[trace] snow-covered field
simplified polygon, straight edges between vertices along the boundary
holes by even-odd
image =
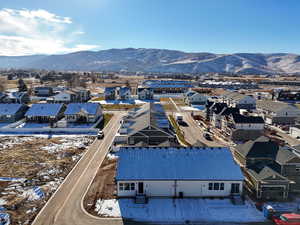
[[[149,199],[148,204],[135,204],[133,199],[121,199],[101,200],[99,199],[96,204],[96,210],[98,214],[104,217],[121,217],[137,221],[150,222],[170,222],[183,223],[187,221],[202,222],[230,222],[234,223],[255,222],[264,222],[265,219],[262,213],[256,209],[254,205],[247,201],[244,205],[233,205],[229,199],[153,199]]]
[[[63,137],[49,139],[38,137],[0,137],[0,183],[1,187],[0,196],[0,212],[7,213],[9,209],[15,207],[14,214],[11,214],[12,220],[20,224],[30,224],[29,222],[35,215],[40,208],[44,205],[46,201],[59,186],[63,182],[64,178],[84,153],[88,146],[93,142],[93,138],[81,136],[61,136]]]
[[[10,124],[11,123],[0,123],[0,128],[4,127]]]

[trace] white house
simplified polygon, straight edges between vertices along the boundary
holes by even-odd
[[[224,102],[226,102],[228,106],[243,109],[248,109],[248,110],[257,108],[256,107],[256,100],[254,97],[247,95],[241,94],[237,92],[230,92],[226,94],[223,97]]]
[[[201,94],[195,91],[188,91],[185,95],[185,96],[184,100],[186,104],[191,105],[205,105],[207,101],[207,96]]]
[[[66,109],[65,114],[64,112],[67,122],[82,122],[91,123],[95,122],[100,118],[102,117],[102,109],[100,104],[96,103],[70,103],[72,104],[68,104]]]
[[[222,197],[233,195],[241,195],[244,178],[239,166],[235,164],[230,151],[228,148],[200,148],[194,147],[190,148],[178,147],[180,148],[168,147],[164,148],[158,147],[147,147],[143,148],[133,147],[122,147],[117,154],[118,156],[116,180],[117,184],[117,197],[135,197],[140,195],[148,197]]]
[[[282,124],[280,125],[289,124],[295,124],[295,119],[299,117],[300,115],[300,110],[296,107],[292,105],[285,103],[281,102],[269,101],[258,101],[257,104],[257,108],[258,114],[260,114],[264,119],[267,124]]]
[[[263,118],[259,116],[247,116],[239,114],[231,114],[223,117],[222,122],[222,129],[224,133],[225,134],[229,136],[234,141],[245,141],[252,140],[256,139],[262,135],[263,135],[264,127],[264,123],[265,125]]]

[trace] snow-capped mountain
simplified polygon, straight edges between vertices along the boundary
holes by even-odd
[[[33,68],[38,69],[63,70],[104,71],[102,70],[117,71],[121,70],[134,71],[159,72],[186,72],[190,73],[213,72],[227,72],[249,74],[282,73],[300,73],[300,55],[284,53],[269,54],[253,53],[220,54],[206,53],[189,53],[178,51],[161,49],[127,48],[125,49],[113,49],[98,51],[84,51],[67,54],[57,55],[10,56],[0,56],[0,68]]]

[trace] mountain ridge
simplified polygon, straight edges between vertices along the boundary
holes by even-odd
[[[133,72],[139,71],[144,72],[167,72],[190,73],[204,73],[208,72],[229,73],[258,74],[289,73],[288,74],[300,73],[300,55],[289,53],[246,53],[218,54],[206,52],[186,52],[175,50],[147,48],[126,48],[120,49],[114,48],[110,49],[97,51],[82,51],[65,54],[53,55],[10,56],[0,56],[0,68],[33,69],[64,70],[93,71],[118,71],[123,70]]]

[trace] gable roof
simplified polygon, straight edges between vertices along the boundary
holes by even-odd
[[[218,114],[224,116],[225,116],[233,114],[239,114],[240,111],[239,108],[228,107],[224,107],[220,113]]]
[[[104,93],[107,94],[111,94],[111,93],[116,91],[116,87],[105,87]]]
[[[121,148],[117,154],[119,156],[118,160],[116,180],[121,180],[198,180],[238,180],[242,181],[244,178],[238,165],[236,165],[228,148],[180,148],[178,149],[170,147],[166,148],[154,148],[150,147],[144,148],[128,147],[126,148]]]
[[[82,111],[82,110],[86,112],[88,114],[92,114],[92,115],[96,114],[98,109],[100,106],[100,104],[96,103],[70,103],[69,105],[68,103],[66,110],[64,114],[67,115],[71,115],[76,114]]]
[[[130,88],[128,87],[120,87],[119,91],[120,95],[125,95],[127,91],[130,91]]]
[[[278,164],[283,164],[287,163],[292,160],[296,160],[296,161],[300,162],[300,159],[298,155],[291,151],[293,150],[289,148],[280,148],[276,156],[276,162],[280,163]]]
[[[264,121],[262,117],[258,116],[247,116],[239,114],[232,114],[232,117],[235,123],[251,123],[260,124],[264,124]]]
[[[262,168],[264,169],[259,170],[249,169],[246,170],[257,180],[264,181],[270,180],[268,181],[275,180],[280,180],[284,181],[289,182],[289,179],[288,179],[277,172],[268,166],[266,166]]]
[[[0,104],[0,115],[13,115],[17,113],[23,106],[24,108],[24,105],[22,104]]]
[[[243,144],[237,145],[236,149],[242,156],[247,157],[259,157],[270,158],[275,159],[279,148],[279,145],[275,142],[264,136],[261,136],[255,140],[251,140]]]
[[[63,106],[63,104],[33,104],[29,109],[25,115],[26,116],[56,116],[61,110]]]
[[[227,108],[227,104],[226,103],[222,103],[216,102],[212,104],[209,109],[213,112],[213,113],[218,114],[225,108]]]
[[[173,136],[173,133],[169,132],[170,124],[168,119],[163,108],[160,104],[148,103],[146,103],[138,110],[134,112],[133,111],[128,114],[127,119],[124,120],[129,123],[129,129],[128,127],[129,135],[133,135],[139,132],[140,134],[142,131],[142,135],[147,136],[153,136],[150,131],[143,130],[148,127],[150,127],[157,130],[158,131],[154,134],[161,136],[160,135],[164,134],[165,135]]]

